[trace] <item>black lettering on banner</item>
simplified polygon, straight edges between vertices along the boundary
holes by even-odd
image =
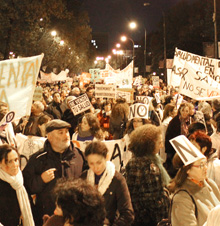
[[[197,85],[196,90],[199,92],[196,93],[195,91],[195,95],[203,96],[202,95],[204,90],[205,91],[207,89],[202,88],[198,86]]]
[[[177,141],[175,140],[172,141],[172,142],[175,147],[178,151],[179,153],[183,158],[186,163],[188,161],[181,149],[185,149],[183,150],[187,152],[194,157],[197,157],[196,153],[193,151],[187,143],[185,144],[189,147],[187,148]]]
[[[183,90],[185,88],[187,90],[193,91],[194,89],[194,88],[193,84],[187,83],[187,81],[185,81],[183,86]]]
[[[137,109],[137,114],[141,117],[143,117],[147,115],[148,111],[147,107],[144,105],[139,105]]]
[[[111,161],[117,158],[118,156],[119,158],[119,162],[121,167],[122,165],[122,161],[121,152],[118,144],[116,143],[114,147],[114,148],[110,161]]]

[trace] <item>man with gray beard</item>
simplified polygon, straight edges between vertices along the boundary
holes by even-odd
[[[26,188],[29,195],[36,195],[36,199],[34,201],[33,212],[36,226],[42,225],[42,218],[44,214],[52,215],[55,208],[55,201],[52,196],[52,191],[55,186],[57,179],[62,178],[71,178],[75,179],[79,178],[85,166],[85,162],[84,157],[81,151],[74,146],[70,139],[69,130],[68,130],[71,126],[70,124],[64,121],[56,119],[47,123],[46,127],[47,137],[43,148],[36,153],[32,155],[25,168],[23,171],[24,180],[24,184]]]

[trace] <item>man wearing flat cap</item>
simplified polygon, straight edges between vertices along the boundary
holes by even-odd
[[[29,195],[36,194],[36,200],[34,200],[35,204],[33,209],[35,221],[36,226],[42,225],[42,218],[44,214],[52,215],[55,208],[55,200],[53,200],[52,192],[58,178],[71,178],[78,179],[85,168],[85,162],[83,154],[78,148],[74,147],[73,143],[70,141],[70,137],[68,129],[72,126],[70,124],[64,121],[57,119],[49,121],[46,125],[47,139],[42,149],[32,155],[23,171],[24,181],[25,186]]]

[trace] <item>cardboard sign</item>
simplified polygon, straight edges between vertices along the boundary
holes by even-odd
[[[143,118],[148,119],[148,117],[149,105],[138,103],[130,106],[129,119],[130,120],[134,118]]]
[[[68,102],[71,109],[74,115],[77,115],[91,108],[92,106],[88,97],[87,94],[84,94],[75,99]]]
[[[126,100],[126,102],[129,103],[131,102],[131,93],[129,92],[125,92],[117,90],[116,91],[116,99],[121,98],[127,99]]]
[[[185,166],[186,166],[200,159],[205,158],[207,158],[188,140],[184,135],[180,135],[170,140],[170,142],[177,153],[183,162]]]
[[[43,95],[43,88],[41,87],[36,87],[34,93],[33,97],[33,101],[42,101]]]
[[[149,105],[149,104],[153,98],[154,97],[144,96],[136,96],[136,100],[139,100],[144,102],[142,103]]]
[[[95,84],[95,97],[98,98],[115,98],[116,93],[116,89],[115,85],[109,85],[99,84]]]
[[[160,88],[159,80],[159,76],[152,76],[152,80],[153,88]]]

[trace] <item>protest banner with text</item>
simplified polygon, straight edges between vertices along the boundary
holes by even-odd
[[[21,117],[26,115],[30,115],[30,111],[37,79],[43,57],[43,53],[42,55],[24,58],[20,58],[2,61],[0,61],[0,100],[8,104],[10,110],[15,112],[15,116],[17,119]]]
[[[99,84],[95,84],[95,97],[98,98],[115,98],[116,94],[116,89],[115,85],[109,85]]]
[[[84,94],[80,96],[75,99],[68,102],[69,105],[74,115],[77,115],[91,108],[92,106],[90,101],[87,95],[88,94]]]

